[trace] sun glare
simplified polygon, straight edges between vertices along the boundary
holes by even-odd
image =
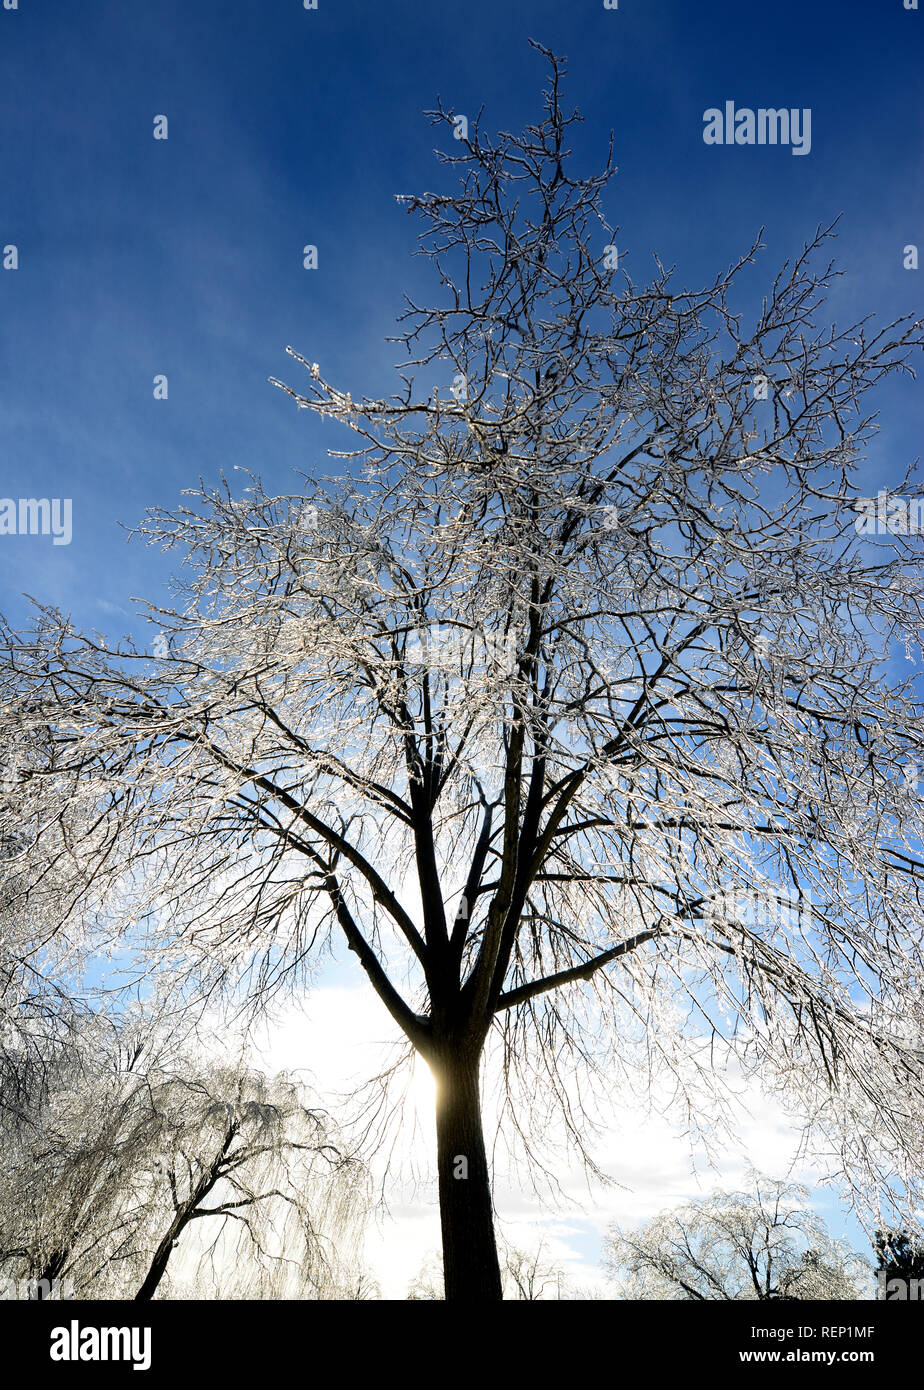
[[[435,1110],[436,1092],[436,1083],[429,1066],[420,1056],[415,1055],[411,1064],[411,1073],[406,1093],[407,1103],[412,1110],[415,1119],[420,1120],[422,1124],[432,1124]]]

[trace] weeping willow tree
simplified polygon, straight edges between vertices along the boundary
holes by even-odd
[[[207,1280],[225,1296],[233,1285],[239,1296],[264,1297],[269,1287],[296,1290],[301,1297],[318,1297],[358,1261],[368,1194],[365,1169],[345,1152],[330,1116],[310,1104],[304,1085],[284,1075],[267,1077],[243,1063],[216,1059],[216,1039],[184,1030],[182,1037],[132,1017],[113,1020],[91,1014],[69,1029],[36,1086],[0,1111],[0,1272],[25,1296],[127,1297],[146,1301],[168,1289],[178,1265],[188,1279]]]
[[[199,487],[178,510],[151,512],[142,537],[183,556],[174,605],[149,611],[159,633],[154,653],[80,633],[59,613],[42,610],[29,634],[9,633],[1,703],[9,737],[40,738],[43,753],[18,774],[4,815],[33,827],[23,872],[70,817],[69,861],[85,921],[104,920],[107,899],[127,900],[154,962],[199,991],[245,993],[255,1005],[304,982],[327,941],[341,940],[406,1043],[437,1077],[436,1152],[447,1298],[490,1301],[502,1296],[480,1096],[485,1049],[499,1057],[510,1094],[503,1120],[531,1142],[557,1105],[571,1141],[589,1157],[599,1089],[666,1087],[705,1130],[717,1120],[729,1064],[777,1089],[838,1150],[858,1194],[921,1193],[921,801],[903,770],[923,759],[921,708],[910,679],[889,659],[917,649],[922,614],[920,537],[889,535],[872,547],[857,532],[858,465],[875,424],[864,397],[921,346],[919,324],[828,326],[824,230],[776,276],[747,319],[738,274],[757,258],[757,244],[702,289],[680,289],[664,267],[644,286],[616,267],[605,206],[613,159],[595,176],[575,173],[559,58],[545,53],[551,71],[542,117],[521,134],[490,138],[476,121],[445,157],[447,190],[404,198],[439,286],[431,304],[408,302],[399,333],[408,360],[389,399],[353,395],[300,353],[304,385],[284,388],[299,406],[351,431],[339,479],[306,481],[295,496]]]
[[[329,1115],[307,1106],[303,1088],[284,1075],[268,1079],[253,1071],[215,1067],[204,1078],[180,1082],[169,1098],[171,1145],[152,1165],[161,1218],[157,1239],[135,1298],[148,1301],[158,1292],[176,1247],[187,1232],[199,1236],[195,1277],[226,1297],[317,1297],[330,1294],[358,1261],[367,1188],[365,1169],[343,1152]]]

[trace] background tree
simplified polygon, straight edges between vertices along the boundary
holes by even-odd
[[[781,271],[746,323],[738,277],[758,247],[701,290],[678,289],[663,266],[645,288],[611,268],[612,235],[601,204],[613,167],[578,178],[567,146],[576,120],[561,104],[561,61],[548,54],[551,74],[541,121],[492,142],[476,121],[445,159],[462,188],[407,198],[440,283],[438,303],[406,308],[404,384],[391,399],[353,398],[310,363],[299,406],[347,425],[356,439],[341,483],[306,484],[297,497],[201,489],[176,513],[153,513],[142,534],[185,558],[175,610],[152,610],[165,656],[79,634],[60,614],[42,611],[29,635],[10,633],[1,696],[5,737],[44,740],[46,761],[14,786],[15,816],[36,828],[22,859],[26,870],[69,816],[74,898],[88,924],[106,925],[106,898],[129,899],[153,962],[196,991],[246,993],[257,1008],[281,987],[301,988],[331,932],[345,942],[408,1045],[426,1059],[437,1080],[436,1149],[447,1297],[496,1300],[502,1293],[480,1101],[481,1062],[490,1038],[507,1085],[504,1120],[535,1160],[554,1109],[588,1163],[602,1093],[663,1078],[691,1121],[707,1132],[721,1117],[727,1089],[714,1061],[759,1075],[842,1152],[860,1196],[896,1175],[912,1207],[921,1160],[921,802],[902,770],[924,754],[920,706],[910,682],[887,666],[895,651],[916,652],[921,621],[920,537],[890,536],[871,553],[855,532],[858,460],[874,426],[862,398],[921,344],[917,323],[833,328],[818,322],[832,268],[816,265],[827,231]]]
[[[26,1125],[66,1053],[74,1060],[76,1034],[89,1026],[90,1008],[77,992],[82,963],[79,951],[74,951],[68,930],[60,926],[70,919],[72,874],[65,868],[70,819],[32,801],[28,815],[19,819],[19,791],[39,765],[48,771],[53,750],[48,740],[18,737],[0,745],[0,797],[4,826],[0,841],[0,1109],[4,1126]],[[46,830],[56,827],[37,844],[39,826]]]
[[[551,1258],[543,1240],[534,1247],[527,1249],[504,1242],[502,1246],[502,1286],[505,1299],[520,1301],[584,1300],[595,1296],[591,1291],[580,1289],[567,1274],[562,1266]],[[441,1258],[435,1253],[428,1256],[409,1285],[407,1297],[409,1301],[436,1301],[445,1299],[445,1288]]]
[[[876,1261],[876,1275],[883,1275],[886,1281],[895,1278],[924,1280],[924,1243],[916,1236],[907,1232],[877,1231],[873,1245]]]
[[[304,1088],[282,1075],[268,1079],[249,1067],[207,1060],[208,1038],[183,1036],[185,1046],[134,1019],[113,1021],[95,1015],[69,1036],[53,1070],[45,1068],[41,1087],[0,1122],[0,1263],[7,1277],[43,1289],[66,1284],[80,1297],[154,1297],[187,1227],[204,1220],[200,1249],[186,1239],[178,1257],[225,1270],[234,1268],[236,1282],[258,1297],[268,1274],[284,1273],[299,1296],[315,1296],[355,1263],[366,1203],[365,1171],[341,1150],[330,1116],[307,1105]]]
[[[227,1268],[235,1269],[238,1296],[309,1297],[334,1285],[347,1252],[337,1247],[349,1239],[355,1248],[366,1194],[366,1171],[342,1152],[330,1117],[305,1105],[304,1089],[283,1075],[268,1079],[250,1069],[213,1066],[197,1075],[181,1079],[157,1099],[166,1119],[167,1150],[155,1160],[156,1211],[168,1207],[158,1228],[153,1220],[149,1226],[157,1240],[135,1298],[149,1301],[158,1291],[176,1246],[192,1223],[202,1221],[203,1258],[220,1267],[222,1287],[228,1286]]]
[[[753,1191],[728,1194],[717,1192],[661,1214],[631,1233],[612,1229],[605,1254],[611,1277],[619,1279],[626,1298],[707,1301],[756,1300],[833,1300],[869,1298],[869,1266],[848,1246],[831,1238],[822,1220],[808,1207],[809,1193],[804,1186],[759,1178]]]
[[[408,1286],[407,1301],[441,1301],[445,1299],[445,1290],[442,1259],[437,1251],[427,1256]]]
[[[150,1102],[143,1074],[135,1069],[141,1048],[121,1049],[119,1036],[109,1020],[89,1014],[61,1040],[42,1068],[29,1072],[30,1085],[21,1085],[15,1106],[3,1108],[0,1141],[0,1246],[6,1275],[42,1288],[65,1283],[78,1294],[133,1254],[143,1218],[137,1183],[157,1146],[160,1134],[159,1117]]]

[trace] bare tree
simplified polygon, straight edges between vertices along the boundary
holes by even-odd
[[[534,1247],[528,1249],[504,1243],[502,1249],[502,1286],[505,1298],[514,1301],[554,1301],[592,1298],[593,1294],[577,1287],[561,1265],[549,1256],[544,1241],[540,1240]],[[436,1253],[427,1256],[409,1285],[407,1297],[409,1301],[439,1301],[445,1299],[445,1286],[441,1260]]]
[[[43,1288],[65,1283],[79,1293],[98,1280],[101,1273],[133,1255],[145,1214],[138,1198],[138,1182],[157,1147],[161,1128],[142,1073],[135,1068],[141,1048],[121,1048],[119,1033],[110,1020],[89,1014],[67,1031],[41,1069],[31,1068],[13,1106],[4,1106],[0,1126],[0,1252],[6,1274]]]
[[[208,1039],[183,1033],[182,1043],[139,1019],[110,1020],[94,1015],[70,1033],[53,1069],[47,1066],[37,1089],[0,1123],[0,1267],[23,1285],[47,1290],[65,1284],[81,1297],[153,1297],[187,1228],[204,1220],[197,1263],[234,1269],[237,1286],[258,1297],[270,1275],[302,1296],[316,1295],[353,1266],[367,1202],[366,1173],[360,1164],[344,1153],[329,1115],[308,1105],[304,1087],[283,1075],[267,1078],[247,1065],[208,1060]],[[187,1239],[180,1253],[184,1259],[192,1247]]]
[[[167,1215],[134,1298],[147,1301],[158,1291],[175,1248],[192,1223],[204,1220],[202,1260],[219,1265],[219,1288],[232,1283],[240,1296],[307,1296],[334,1285],[343,1255],[337,1243],[358,1236],[366,1191],[366,1172],[338,1147],[331,1117],[306,1105],[302,1087],[282,1075],[268,1079],[250,1069],[213,1066],[197,1076],[178,1080],[157,1103],[166,1110],[169,1150],[155,1161],[154,1186]],[[237,1272],[229,1281],[228,1266]]]
[[[512,1298],[521,1301],[540,1301],[546,1299],[561,1299],[567,1282],[564,1272],[549,1260],[541,1243],[535,1250],[526,1250],[515,1247],[508,1248],[504,1264],[505,1281],[513,1290]]]
[[[88,1025],[90,1007],[61,982],[79,966],[79,954],[70,950],[66,932],[48,928],[69,918],[71,874],[62,868],[62,834],[43,837],[43,847],[37,847],[38,826],[54,820],[66,835],[68,818],[32,802],[31,814],[20,821],[15,809],[19,804],[17,790],[40,764],[48,772],[48,742],[18,737],[0,746],[0,800],[6,811],[0,843],[0,1109],[4,1126],[28,1125],[28,1112],[34,1109],[67,1051],[73,1059],[74,1032]]]
[[[809,1207],[809,1192],[804,1186],[755,1177],[753,1192],[716,1193],[655,1217],[635,1231],[624,1233],[614,1228],[607,1244],[606,1259],[611,1275],[623,1281],[623,1296],[630,1298],[705,1301],[758,1300],[847,1300],[869,1297],[869,1265],[845,1243],[832,1239],[820,1218]]]
[[[348,426],[356,440],[340,482],[306,483],[296,497],[200,487],[176,513],[153,512],[142,534],[185,557],[175,609],[151,609],[160,656],[78,633],[62,615],[42,610],[30,634],[9,633],[0,698],[6,737],[43,738],[52,753],[14,787],[10,814],[35,828],[21,860],[25,872],[68,817],[74,897],[87,928],[107,925],[107,899],[129,900],[155,963],[203,992],[224,988],[262,1005],[277,989],[300,986],[332,933],[345,942],[404,1038],[437,1076],[436,1146],[446,1285],[450,1299],[502,1296],[480,1101],[481,1062],[490,1038],[509,1086],[504,1120],[534,1155],[553,1107],[590,1163],[596,1090],[663,1079],[695,1125],[719,1121],[725,1088],[715,1060],[760,1074],[839,1151],[858,1196],[917,1192],[921,1170],[921,802],[902,769],[924,761],[924,725],[911,682],[886,665],[896,651],[916,652],[921,621],[920,537],[891,536],[871,549],[856,532],[857,464],[875,425],[862,398],[921,345],[918,323],[819,325],[832,266],[817,263],[831,232],[819,232],[745,321],[738,277],[759,246],[701,290],[678,289],[662,265],[646,288],[615,268],[602,202],[614,166],[587,178],[573,174],[560,59],[546,53],[551,73],[542,118],[522,133],[489,140],[476,120],[445,162],[462,187],[403,200],[423,220],[422,251],[433,259],[442,295],[436,306],[408,305],[401,339],[411,361],[391,399],[355,398],[297,353],[309,375],[297,405]]]
[[[441,1301],[445,1299],[445,1289],[442,1260],[438,1252],[433,1252],[426,1257],[417,1272],[408,1285],[407,1301]]]

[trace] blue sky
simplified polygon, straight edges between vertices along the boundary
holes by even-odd
[[[586,115],[576,154],[586,170],[599,164],[612,127],[619,170],[606,203],[633,278],[644,279],[653,248],[691,285],[730,261],[765,223],[767,252],[742,283],[757,303],[769,276],[819,223],[844,215],[836,255],[847,275],[837,285],[831,313],[841,322],[871,310],[890,318],[920,303],[917,273],[902,269],[901,247],[923,239],[921,69],[924,16],[894,0],[778,0],[771,8],[677,0],[623,0],[615,12],[589,0],[475,0],[451,6],[321,0],[315,12],[295,0],[165,0],[144,6],[115,0],[21,0],[17,11],[0,10],[0,244],[19,247],[19,270],[0,272],[0,427],[3,495],[73,497],[75,537],[68,548],[41,538],[4,537],[0,550],[0,607],[18,616],[24,590],[110,632],[127,629],[130,594],[157,595],[168,562],[123,536],[148,505],[173,505],[182,487],[245,466],[287,491],[295,469],[326,470],[325,448],[345,446],[337,427],[310,419],[266,381],[271,374],[299,383],[285,348],[290,342],[353,393],[388,391],[398,350],[386,343],[405,288],[427,289],[427,266],[411,257],[417,228],[392,195],[432,187],[441,176],[431,153],[439,135],[421,115],[437,98],[471,116],[484,104],[490,128],[519,127],[537,113],[545,66],[526,41],[531,36],[569,58],[568,96]],[[796,158],[784,147],[708,147],[702,142],[703,110],[726,102],[812,109],[812,153]],[[917,452],[921,419],[919,394],[899,384],[880,393],[885,428],[870,466],[871,494]],[[309,241],[319,247],[319,270],[304,271],[300,250]],[[153,399],[153,377],[168,375],[169,400]],[[169,140],[154,141],[153,121],[167,114]]]
[[[349,444],[334,425],[316,421],[267,383],[272,374],[300,384],[286,344],[321,363],[326,377],[358,395],[389,392],[399,349],[387,342],[405,289],[425,294],[432,281],[414,250],[417,229],[393,195],[433,187],[442,176],[431,153],[440,135],[421,116],[437,99],[472,118],[483,105],[487,128],[518,128],[537,115],[546,70],[529,37],[569,57],[568,98],[587,118],[576,145],[577,164],[588,172],[602,162],[611,128],[619,170],[605,204],[632,277],[644,281],[655,249],[684,286],[706,280],[745,249],[763,224],[767,251],[741,282],[756,308],[777,267],[821,224],[842,215],[831,316],[843,324],[872,311],[886,320],[919,307],[918,273],[902,267],[902,246],[924,242],[922,61],[924,12],[904,10],[902,0],[780,0],[768,7],[714,0],[621,0],[615,12],[595,0],[475,0],[446,6],[409,0],[323,0],[310,12],[298,0],[20,1],[17,11],[0,8],[0,244],[18,247],[19,269],[0,272],[0,495],[73,498],[73,541],[66,548],[41,537],[0,537],[0,609],[19,619],[25,591],[114,636],[131,628],[130,595],[161,597],[168,560],[125,539],[148,505],[173,506],[184,487],[247,467],[280,491],[293,490],[293,470],[328,471],[325,449]],[[795,158],[786,147],[708,147],[702,140],[704,110],[735,105],[812,108],[812,153]],[[892,481],[920,449],[920,392],[898,381],[880,392],[883,430],[868,464],[869,494]],[[301,266],[305,243],[319,246],[318,270]],[[153,378],[168,376],[169,399],[154,400]],[[154,117],[169,120],[169,140],[153,139]]]

